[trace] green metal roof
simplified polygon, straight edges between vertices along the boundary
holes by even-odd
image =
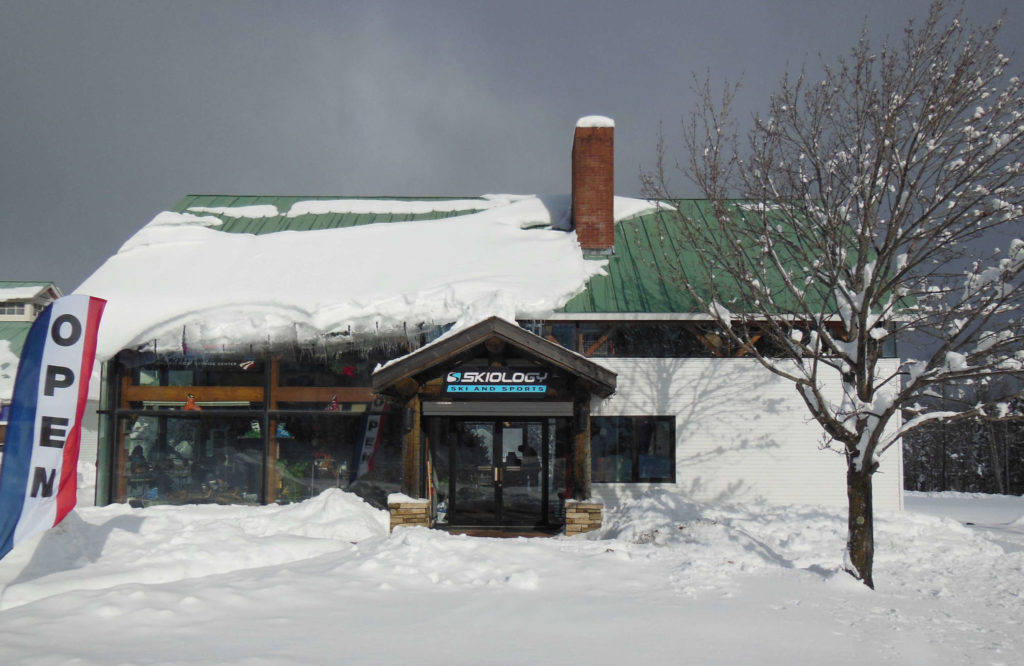
[[[53,284],[52,282],[40,281],[10,281],[0,280],[0,289],[13,288],[33,287],[37,287],[41,290]]]
[[[695,313],[704,311],[681,284],[681,275],[688,274],[700,279],[698,255],[692,248],[680,246],[675,220],[678,214],[674,209],[668,209],[663,212],[650,213],[618,222],[615,227],[615,254],[608,256],[607,275],[591,278],[586,290],[569,301],[562,310],[566,313],[607,314],[627,313],[644,314],[671,313]],[[770,273],[761,277],[776,295],[775,305],[782,311],[802,312],[803,306],[784,288],[781,274],[774,275]],[[713,204],[706,200],[675,200],[671,203],[688,217],[710,224],[714,217]],[[714,278],[718,297],[731,308],[744,299],[743,290],[739,289],[731,276],[723,275]],[[735,207],[736,224],[755,224],[754,218],[740,204]],[[809,288],[805,296],[810,302],[824,298],[829,306],[834,306],[829,295]],[[802,230],[790,220],[780,219],[780,224],[789,228],[789,232],[798,238]],[[706,292],[700,295],[706,300],[711,300],[711,294]]]
[[[674,244],[674,235],[667,226],[669,220],[663,213],[652,213],[617,222],[615,228],[615,254],[608,256],[607,275],[592,277],[586,290],[569,301],[561,311],[568,313],[688,313],[701,311],[692,298],[673,277],[678,275],[678,262],[688,263],[694,259],[693,253]],[[705,214],[706,202],[686,201],[691,214],[699,216]]]
[[[691,249],[678,246],[678,234],[672,229],[674,210],[641,215],[618,222],[615,227],[615,254],[593,258],[607,259],[607,275],[592,278],[584,291],[570,300],[560,311],[571,314],[620,314],[694,313],[703,311],[677,280],[681,272],[697,266],[697,255]],[[391,197],[291,196],[187,195],[172,210],[179,213],[210,214],[190,208],[235,208],[273,205],[280,214],[270,217],[236,217],[213,212],[223,223],[215,229],[229,233],[267,234],[275,232],[332,229],[379,223],[431,220],[467,215],[488,208],[486,199],[474,197]],[[480,209],[445,210],[411,213],[344,213],[306,214],[290,217],[286,214],[298,201],[369,200],[417,202],[481,201]],[[711,220],[713,213],[711,203],[705,200],[683,200],[671,202],[679,205],[683,212],[697,219]],[[716,282],[721,294],[729,293],[721,278]],[[737,208],[738,220],[743,220],[743,211]]]
[[[485,209],[486,201],[480,198],[481,205],[479,209],[466,209],[453,211],[439,210],[422,213],[393,213],[389,214],[369,213],[306,214],[288,218],[287,213],[295,203],[306,201],[349,200],[381,200],[415,202],[466,200],[479,199],[476,197],[369,197],[319,196],[275,196],[201,195],[188,195],[176,204],[171,211],[184,213],[195,207],[212,208],[274,205],[281,214],[270,217],[230,217],[222,214],[216,216],[224,221],[216,230],[231,233],[265,234],[283,231],[300,231],[342,228],[376,223],[403,222],[439,219],[466,215]],[[193,212],[200,215],[205,213]]]
[[[11,350],[16,356],[20,357],[27,335],[33,322],[17,321],[0,321],[0,340],[4,340],[10,343]]]

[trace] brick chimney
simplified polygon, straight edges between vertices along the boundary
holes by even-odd
[[[588,116],[579,119],[575,129],[572,152],[572,224],[584,252],[609,254],[614,252],[614,224],[613,220],[614,200],[614,157],[613,150],[614,120],[601,116]]]

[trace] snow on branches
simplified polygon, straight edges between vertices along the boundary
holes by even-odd
[[[1006,73],[1011,61],[995,46],[1000,24],[971,30],[937,0],[922,24],[910,23],[899,42],[873,47],[865,33],[847,57],[824,67],[820,80],[804,73],[783,76],[766,109],[743,136],[731,114],[736,87],[727,85],[720,98],[708,78],[694,86],[701,104],[684,125],[682,172],[701,189],[715,211],[697,216],[681,204],[669,226],[677,236],[675,246],[693,249],[674,276],[738,347],[743,346],[770,371],[793,381],[813,417],[846,453],[851,475],[871,476],[876,458],[898,442],[899,436],[928,421],[990,416],[1022,391],[1024,334],[1021,312],[1024,289],[1024,240],[1014,239],[1005,253],[985,251],[1024,219],[1024,81]],[[982,402],[939,412],[926,398],[938,387],[960,382],[983,383],[993,388]],[[671,199],[661,139],[656,169],[643,175],[646,196]],[[914,348],[896,373],[880,371],[884,346],[895,337]],[[824,394],[825,373],[842,377],[842,396]],[[759,353],[751,343],[753,335],[772,338],[772,355]],[[870,554],[861,551],[858,572],[870,579]]]

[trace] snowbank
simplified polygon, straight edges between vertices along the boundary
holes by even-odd
[[[123,504],[76,508],[58,527],[14,550],[0,564],[0,610],[78,589],[99,589],[132,583],[151,585],[255,568],[278,565],[350,548],[353,543],[387,535],[388,513],[372,507],[354,495],[335,488],[301,504],[262,507],[213,505],[161,506],[135,510]]]
[[[76,509],[62,525],[33,542],[23,543],[0,562],[0,649],[5,664],[208,663],[629,663],[886,664],[1018,663],[1024,648],[1019,619],[1024,612],[1024,529],[1004,524],[999,535],[941,516],[915,512],[918,498],[936,514],[952,503],[971,504],[975,518],[993,524],[1005,518],[999,503],[1024,507],[1024,498],[910,497],[907,511],[876,515],[876,591],[871,592],[841,571],[845,513],[811,506],[714,506],[685,501],[672,493],[654,489],[610,509],[602,532],[572,538],[524,539],[471,538],[422,528],[402,528],[387,538],[385,514],[338,490],[296,505],[257,507],[187,506],[133,510],[123,506]]]

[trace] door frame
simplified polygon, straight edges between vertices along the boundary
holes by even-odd
[[[557,420],[569,417],[546,415],[527,416],[517,414],[513,416],[491,414],[465,414],[440,416],[440,427],[431,430],[441,435],[439,445],[447,449],[447,487],[443,488],[448,500],[448,522],[439,525],[446,529],[473,528],[485,528],[511,530],[534,529],[548,530],[561,526],[560,520],[552,520],[551,492],[553,473],[553,464],[558,446],[559,425]],[[456,470],[456,451],[466,423],[488,423],[493,425],[491,445],[491,474],[494,506],[493,521],[481,523],[467,523],[459,520],[458,481]],[[538,486],[540,490],[540,498],[532,521],[510,523],[506,510],[505,494],[507,469],[504,453],[505,430],[512,424],[534,424],[540,427],[541,449],[539,454]],[[570,441],[562,444],[567,450]]]

